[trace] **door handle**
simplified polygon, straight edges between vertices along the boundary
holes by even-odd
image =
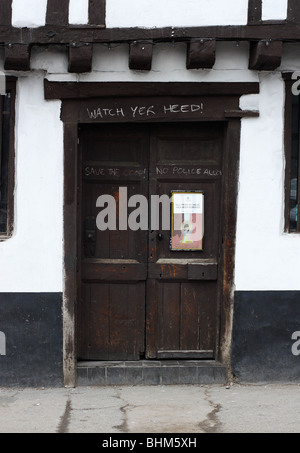
[[[164,234],[162,233],[158,233],[157,235],[157,239],[160,241],[162,241],[164,238]]]
[[[85,256],[87,257],[91,257],[95,255],[96,247],[96,221],[95,217],[90,216],[85,219],[84,230],[84,242]]]
[[[87,217],[85,220],[84,238],[85,242],[94,243],[96,240],[96,222],[95,217]]]

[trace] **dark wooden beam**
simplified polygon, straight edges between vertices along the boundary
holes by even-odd
[[[244,118],[246,117],[255,118],[259,117],[259,111],[241,110],[225,110],[224,114],[225,118]]]
[[[7,194],[7,221],[6,223],[7,227],[5,236],[2,233],[2,239],[11,237],[13,233],[14,229],[14,214],[15,210],[14,203],[15,177],[15,132],[14,134],[15,126],[15,109],[16,89],[16,85],[17,77],[6,77],[6,92],[10,92],[11,96],[10,119],[9,141],[8,164]],[[0,124],[1,126],[1,119]]]
[[[82,73],[91,71],[92,65],[93,45],[87,44],[79,47],[70,45],[69,50],[69,66],[68,70],[72,73]]]
[[[12,0],[0,0],[0,25],[11,25],[12,15]]]
[[[262,20],[262,0],[248,0],[248,25],[259,24]]]
[[[69,20],[69,0],[48,0],[47,7],[46,19],[46,23],[52,25],[64,25],[68,24]]]
[[[216,53],[216,40],[191,39],[187,46],[187,56],[186,65],[187,69],[212,68],[215,63]]]
[[[281,41],[258,41],[260,42],[251,43],[250,48],[249,69],[258,70],[263,70],[270,71],[274,70],[279,67],[281,63],[282,51],[283,46]]]
[[[99,26],[100,25],[105,25],[106,15],[106,0],[89,0],[89,24],[91,25],[95,25]]]
[[[15,44],[13,45],[6,45],[4,53],[4,70],[26,71],[30,71],[30,46],[21,44]]]
[[[52,82],[45,79],[44,84],[45,99],[49,100],[60,99],[83,99],[101,97],[110,97],[114,96],[118,97],[139,96],[182,96],[203,95],[208,96],[212,95],[229,96],[239,96],[245,94],[259,94],[259,83],[255,82],[235,82],[231,83],[193,82],[189,83],[173,82],[166,83],[162,82],[142,82],[138,83],[130,82],[107,82],[103,83],[93,82],[84,82],[80,83],[74,82]]]
[[[285,213],[284,217],[285,221],[285,232],[289,232],[290,228],[290,202],[291,204],[290,193],[291,189],[290,184],[291,175],[292,153],[293,146],[292,143],[292,136],[293,114],[293,101],[292,84],[293,82],[291,78],[293,73],[288,73],[283,75],[283,79],[285,80],[285,124],[284,137],[285,159],[285,207],[284,209]]]
[[[48,45],[51,44],[64,44],[69,45],[70,41],[78,44],[91,43],[117,43],[138,41],[169,42],[183,42],[201,36],[207,39],[213,39],[225,41],[256,41],[261,40],[300,41],[300,24],[292,23],[281,23],[279,24],[270,24],[235,26],[182,27],[173,29],[172,27],[147,29],[143,28],[116,28],[110,29],[98,27],[86,26],[80,27],[51,25],[29,29],[25,28],[21,29],[13,27],[4,26],[0,27],[0,42],[5,43],[15,43]]]
[[[153,41],[147,42],[141,42],[135,41],[130,44],[129,61],[129,68],[133,70],[143,70],[147,71],[151,70],[153,50]]]
[[[294,72],[283,72],[282,75],[283,80],[287,81],[291,81],[295,79],[291,78],[293,77]]]
[[[300,24],[300,1],[298,0],[289,0],[288,3],[288,13],[287,18],[289,22],[293,22],[299,24]]]
[[[63,212],[64,220],[63,224],[64,232],[64,260],[65,282],[63,302],[64,330],[63,346],[64,350],[64,385],[69,386],[76,386],[77,375],[76,372],[76,363],[77,353],[75,332],[74,328],[75,324],[76,314],[75,304],[77,292],[77,281],[75,276],[77,267],[77,256],[76,252],[77,246],[77,226],[76,213],[78,190],[77,183],[78,167],[78,124],[65,124],[64,125],[64,195]]]

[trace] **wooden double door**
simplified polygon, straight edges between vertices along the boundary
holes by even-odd
[[[97,124],[81,126],[80,139],[78,230],[78,270],[77,339],[79,360],[116,360],[169,359],[213,359],[217,357],[219,340],[222,269],[221,257],[222,233],[224,123],[220,122],[196,122],[192,123]],[[160,223],[156,229],[151,224],[151,196],[170,195],[174,192],[202,192],[204,197],[203,220],[204,234],[201,250],[171,250],[170,243],[171,229],[163,229],[162,221],[164,217],[161,210]],[[101,212],[110,205],[102,202],[109,194],[108,200],[114,200],[115,212],[101,217],[102,222],[110,222],[110,228],[99,230]],[[144,208],[139,211],[141,194],[148,203],[148,216]]]

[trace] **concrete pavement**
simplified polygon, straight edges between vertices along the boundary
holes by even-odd
[[[300,433],[300,385],[234,385],[229,386],[217,385],[157,386],[144,386],[80,387],[73,389],[62,388],[48,389],[16,389],[0,388],[0,433],[102,433],[116,435],[128,433],[195,433]]]

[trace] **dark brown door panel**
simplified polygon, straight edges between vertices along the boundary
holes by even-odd
[[[107,124],[83,127],[80,136],[80,160],[79,164],[81,196],[78,211],[79,224],[77,329],[78,333],[78,358],[84,360],[138,360],[142,358],[155,359],[215,359],[219,335],[220,279],[222,275],[222,264],[219,260],[222,234],[222,194],[224,123],[167,123],[162,124]],[[151,195],[171,195],[171,191],[200,191],[204,193],[204,228],[203,251],[170,251],[170,231],[162,228],[151,230],[149,218],[149,229],[133,231],[124,227],[120,197],[120,188],[126,188],[128,198],[134,195],[144,195],[150,203]],[[96,206],[97,200],[102,195],[110,195],[115,199],[117,230],[99,231],[96,220],[101,208]]]

